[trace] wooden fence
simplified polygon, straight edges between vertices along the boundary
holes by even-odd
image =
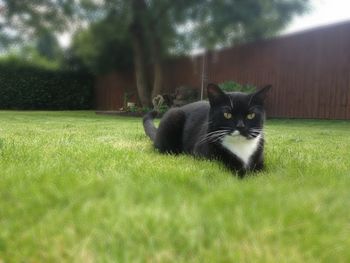
[[[171,92],[180,85],[189,85],[200,89],[203,75],[202,68],[204,59],[204,84],[211,82],[219,83],[224,81],[233,80],[243,84],[250,84],[257,85],[272,84],[273,88],[270,93],[267,102],[268,117],[339,119],[350,119],[350,22],[347,22],[287,36],[208,53],[204,56],[181,58],[168,61],[164,64],[164,92]],[[135,90],[135,82],[131,74],[123,74],[113,73],[108,76],[101,76],[96,79],[97,110],[116,110],[122,106],[121,96],[125,90]]]

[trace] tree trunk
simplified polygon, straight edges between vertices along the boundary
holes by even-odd
[[[153,66],[153,72],[154,76],[153,81],[152,98],[160,94],[161,94],[162,90],[163,71],[162,62],[162,45],[157,28],[156,21],[151,20],[149,25],[150,33],[151,31],[150,38],[150,45],[152,58]]]
[[[142,46],[139,36],[133,34],[132,37],[132,41],[134,57],[135,76],[136,80],[136,84],[139,98],[142,105],[142,106],[146,107],[150,107],[152,106],[150,90],[147,78],[147,72],[145,55]]]
[[[146,58],[145,37],[143,32],[142,21],[146,7],[144,0],[133,0],[132,5],[134,17],[130,29],[133,50],[136,84],[139,98],[142,106],[147,107],[152,107],[152,102],[151,93],[147,76],[147,62]]]
[[[149,21],[149,31],[151,32],[150,37],[150,45],[153,64],[153,72],[154,76],[153,81],[152,97],[155,97],[163,92],[163,64],[162,64],[164,57],[163,53],[164,49],[162,40],[161,36],[162,34],[159,30],[159,24],[161,20],[162,22],[162,17],[166,15],[171,7],[174,6],[176,1],[168,1],[168,3],[163,4],[163,6],[159,8],[159,12],[152,17]]]
[[[162,62],[161,58],[159,54],[153,54],[154,64],[154,78],[152,94],[152,98],[156,96],[162,92],[162,87],[163,73]],[[155,52],[157,52],[156,50]]]

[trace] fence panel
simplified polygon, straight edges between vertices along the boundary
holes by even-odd
[[[204,84],[211,82],[219,83],[224,81],[233,80],[243,84],[251,84],[259,86],[272,83],[273,87],[267,101],[268,116],[273,117],[301,118],[350,119],[350,22],[349,22],[282,37],[239,46],[218,51],[209,52],[204,56],[186,57],[164,62],[164,92],[171,92],[180,85],[188,85],[200,89],[204,75]],[[118,108],[116,99],[112,94],[120,96],[120,91],[126,85],[135,89],[135,83],[129,75],[127,83],[117,78],[113,79],[120,82],[113,85],[102,85],[101,78],[96,90],[98,96],[97,109],[108,109],[112,110]],[[113,105],[105,97],[114,98]],[[205,63],[203,72],[203,58]],[[103,92],[108,92],[102,96]],[[105,98],[101,101],[101,96]]]

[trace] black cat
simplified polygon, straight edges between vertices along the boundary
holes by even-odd
[[[166,153],[186,153],[201,157],[220,160],[233,171],[237,171],[241,177],[248,171],[261,170],[264,165],[263,150],[264,152],[264,141],[263,126],[265,118],[265,112],[263,106],[266,94],[272,86],[267,86],[251,94],[247,94],[238,92],[224,93],[216,84],[208,84],[207,91],[209,102],[201,101],[189,104],[179,108],[170,109],[163,117],[157,130],[152,121],[158,113],[153,111],[145,115],[143,119],[143,123],[146,134],[150,137],[153,142],[155,147],[161,152]]]

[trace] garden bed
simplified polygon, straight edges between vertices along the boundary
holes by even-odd
[[[145,113],[139,112],[134,112],[118,111],[96,111],[96,114],[109,115],[125,116],[128,117],[142,117],[146,114]]]
[[[95,111],[96,114],[103,115],[113,115],[117,116],[132,117],[142,117],[147,113],[141,112],[135,112],[117,111]],[[164,113],[158,113],[157,118],[161,118],[162,117]]]

